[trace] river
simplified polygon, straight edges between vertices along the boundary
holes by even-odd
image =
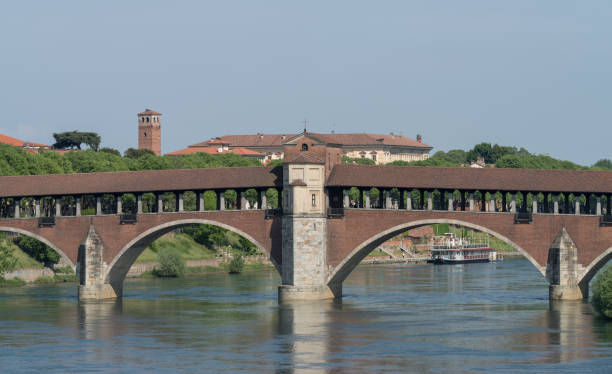
[[[444,266],[420,265],[361,265],[346,279],[343,300],[278,306],[276,296],[279,277],[273,270],[245,273],[241,275],[209,274],[197,278],[153,280],[138,279],[126,281],[123,301],[78,304],[75,284],[33,286],[0,289],[0,373],[128,372],[132,373],[173,372],[196,373],[237,372],[252,373],[296,373],[495,372],[502,373],[545,372],[592,373],[605,372],[612,366],[612,324],[599,319],[587,302],[549,302],[547,283],[526,259],[511,259],[499,263]]]

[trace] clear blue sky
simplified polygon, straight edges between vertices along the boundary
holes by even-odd
[[[71,130],[94,131],[102,135],[103,145],[123,150],[137,145],[136,114],[148,107],[163,113],[162,146],[165,153],[222,134],[265,132],[288,133],[300,131],[305,116],[310,122],[309,131],[401,133],[413,137],[419,132],[436,150],[467,149],[482,141],[525,147],[531,151],[587,164],[612,155],[612,2],[608,1],[354,1],[59,1],[5,1],[0,12],[0,132],[26,140],[53,143],[51,133]]]

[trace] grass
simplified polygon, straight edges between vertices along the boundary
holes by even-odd
[[[2,278],[4,277],[0,277],[0,288],[7,287],[19,287],[25,285],[26,283],[25,281],[19,278],[7,279],[9,280]]]
[[[157,240],[144,250],[135,262],[158,262],[158,252],[164,248],[173,248],[177,250],[185,260],[206,259],[214,258],[218,255],[216,252],[194,241],[190,236],[181,233],[179,234],[163,237]]]
[[[12,255],[18,260],[16,264],[15,269],[33,268],[42,268],[43,264],[37,261],[24,252],[9,239],[6,239],[0,244],[6,247],[13,249]]]

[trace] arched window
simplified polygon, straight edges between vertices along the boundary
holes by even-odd
[[[149,122],[150,120],[150,118],[148,117],[146,117],[146,122]]]
[[[312,194],[312,207],[316,207],[316,194]]]
[[[304,143],[303,143],[301,147],[301,150],[304,151],[308,151],[308,144]]]

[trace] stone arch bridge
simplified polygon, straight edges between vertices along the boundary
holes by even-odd
[[[508,169],[485,169],[336,165],[320,157],[303,154],[276,168],[256,167],[0,177],[0,229],[34,237],[55,249],[78,272],[80,299],[99,299],[121,297],[124,276],[143,249],[160,236],[178,227],[194,223],[213,224],[229,229],[250,240],[268,255],[281,274],[280,300],[329,298],[342,296],[342,283],[360,261],[381,243],[408,229],[434,223],[446,223],[462,225],[486,232],[515,247],[550,281],[550,298],[574,299],[588,296],[588,283],[598,269],[612,257],[612,172]],[[280,208],[272,208],[267,201],[270,188],[279,191]],[[204,206],[204,193],[215,194],[216,207]],[[195,206],[186,208],[183,197],[189,192],[195,196]],[[150,193],[155,197],[152,206],[145,209],[142,197]],[[172,192],[175,205],[169,207],[163,195]],[[227,203],[228,190],[234,190],[239,198]],[[130,195],[136,203],[128,211],[126,202]],[[85,214],[84,201],[93,204]]]

